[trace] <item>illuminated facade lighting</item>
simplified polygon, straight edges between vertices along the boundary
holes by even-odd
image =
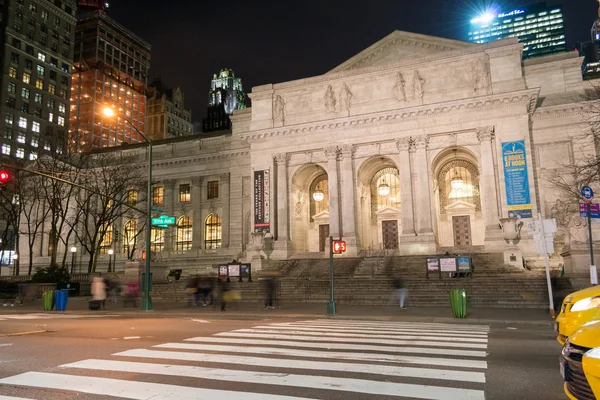
[[[517,37],[520,43],[524,43],[523,55],[524,59],[558,53],[567,51],[566,34],[562,6],[549,6],[545,3],[540,3],[535,5],[502,12],[495,12],[489,11],[471,20],[468,35],[469,41],[482,44],[501,39],[513,37]]]

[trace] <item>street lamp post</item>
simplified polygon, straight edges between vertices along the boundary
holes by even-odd
[[[74,264],[75,256],[77,249],[74,245],[70,250],[72,255],[71,266],[71,275],[75,274],[74,273]]]
[[[114,253],[113,249],[109,249],[108,252],[109,258],[108,271],[106,272],[111,272],[112,257]]]
[[[126,118],[122,117],[148,144],[148,161],[147,184],[147,216],[146,229],[145,270],[143,286],[144,290],[141,305],[141,311],[153,311],[152,302],[149,291],[151,281],[150,274],[150,263],[151,259],[150,255],[151,243],[151,227],[152,217],[151,213],[152,207],[152,148],[153,142],[146,137],[133,123]],[[115,113],[113,109],[108,107],[103,110],[104,115],[108,117],[114,117]]]

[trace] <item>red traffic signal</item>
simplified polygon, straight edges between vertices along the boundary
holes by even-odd
[[[342,240],[334,240],[332,245],[334,254],[340,254],[346,252],[346,242]]]
[[[10,178],[10,174],[6,171],[4,170],[0,170],[0,184],[6,184]]]

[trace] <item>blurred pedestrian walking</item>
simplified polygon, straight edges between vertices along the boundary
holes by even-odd
[[[102,309],[106,308],[105,307],[106,295],[106,285],[103,278],[97,276],[92,279],[91,290],[92,297],[92,301],[100,303]]]
[[[230,291],[230,286],[229,282],[226,281],[226,279],[220,279],[220,277],[218,281],[219,289],[219,294],[221,302],[221,311],[226,311],[226,305],[230,295],[229,293]]]
[[[401,276],[396,276],[392,282],[393,288],[394,286],[396,300],[398,301],[401,309],[405,309],[407,308],[405,303],[408,298],[408,291],[405,280]]]

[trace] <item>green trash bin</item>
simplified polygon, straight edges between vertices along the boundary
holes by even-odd
[[[453,316],[456,318],[465,318],[467,313],[467,298],[465,289],[452,289],[450,292],[450,297],[452,309]]]
[[[48,290],[43,292],[43,296],[42,296],[44,311],[50,311],[53,309],[54,305],[54,290]]]

